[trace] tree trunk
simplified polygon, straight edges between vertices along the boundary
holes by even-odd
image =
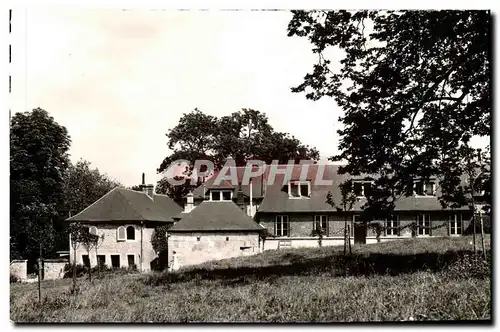
[[[349,242],[348,240],[349,248],[349,254],[352,255],[352,250],[351,243],[350,238],[351,240],[350,232],[351,234],[350,229],[350,224],[348,227],[348,238]]]
[[[89,264],[88,268],[89,282],[92,282],[91,270],[90,255],[90,250],[87,251],[88,255],[88,258]]]
[[[477,254],[476,235],[476,226],[475,207],[475,203],[473,198],[471,199],[472,207],[472,211],[473,215],[472,219],[473,229],[473,246],[474,256],[475,258]]]
[[[481,212],[480,211],[480,220],[481,238],[481,242],[483,254],[485,260],[487,260],[487,256],[485,247],[484,238],[483,218]]]
[[[42,267],[42,245],[40,240],[40,250],[38,264],[38,287],[39,299],[39,303],[41,303],[42,302],[41,289]]]
[[[348,230],[347,228],[348,226],[347,217],[345,217],[345,221],[344,234],[344,256],[346,255],[347,247],[347,234]]]
[[[74,253],[73,268],[73,292],[76,292],[76,248],[72,248],[74,249]]]

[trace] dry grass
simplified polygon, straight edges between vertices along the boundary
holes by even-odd
[[[38,293],[36,284],[17,284],[11,286],[11,319],[17,322],[343,322],[366,321],[437,320],[491,320],[491,286],[489,277],[475,278],[465,277],[460,273],[450,274],[447,265],[453,267],[455,256],[449,254],[470,250],[469,238],[452,239],[422,239],[354,247],[355,260],[371,259],[374,255],[386,255],[386,260],[390,257],[408,257],[425,254],[448,258],[435,261],[443,264],[441,271],[429,269],[418,261],[411,272],[401,272],[396,268],[385,273],[371,269],[358,269],[356,276],[335,265],[345,263],[338,260],[342,249],[332,247],[268,252],[255,256],[207,263],[200,266],[185,269],[175,274],[126,275],[116,276],[109,275],[90,284],[82,278],[79,282],[82,290],[76,297],[69,292],[71,280],[44,281],[43,286],[44,303],[38,304]],[[315,268],[319,261],[324,263],[322,268]],[[325,265],[324,261],[331,261],[335,264]],[[339,268],[343,272],[339,277],[337,272]]]

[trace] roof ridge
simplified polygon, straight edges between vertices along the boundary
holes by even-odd
[[[119,191],[119,193],[125,200],[125,201],[129,203],[133,210],[142,220],[146,219],[142,213],[138,212],[136,208],[132,202],[125,196],[121,193]],[[132,191],[134,191],[133,189]],[[139,191],[138,193],[140,193]]]
[[[107,196],[112,192],[119,188],[120,187],[115,187],[112,189],[104,195],[94,202],[78,213],[77,214],[70,217],[64,220],[67,221],[72,218],[74,218],[81,214],[90,208],[98,202],[102,200],[103,198]]]

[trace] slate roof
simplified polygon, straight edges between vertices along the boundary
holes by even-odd
[[[152,199],[146,193],[118,187],[113,189],[98,200],[79,213],[65,220],[68,221],[102,222],[117,221],[151,221],[172,222],[174,216],[181,212],[182,208],[169,197],[165,195],[154,195]]]
[[[172,226],[168,232],[199,231],[261,231],[265,229],[256,222],[245,213],[233,202],[219,201],[204,201],[189,213],[182,216],[182,219]]]
[[[347,174],[338,174],[339,165],[324,165],[324,171],[322,175],[322,180],[333,180],[333,185],[318,185],[314,183],[318,172],[319,165],[315,165],[309,165],[307,180],[311,181],[311,194],[309,198],[289,198],[288,193],[283,190],[283,175],[277,175],[274,184],[265,186],[265,196],[260,205],[257,213],[279,213],[302,212],[333,212],[337,210],[326,203],[326,198],[329,191],[331,191],[333,201],[337,203],[340,208],[341,192],[338,185],[350,178],[355,179],[362,179],[366,177],[376,178],[376,175],[372,175],[364,174],[354,177]],[[395,211],[428,211],[443,210],[443,209],[437,197],[440,195],[439,181],[436,184],[436,196],[418,197],[403,197],[396,201]],[[291,180],[298,180],[302,169],[302,165],[294,165]],[[354,204],[352,211],[360,211],[366,200],[363,197]],[[263,181],[266,181],[268,172],[266,171]],[[468,207],[462,207],[461,210],[466,210]]]

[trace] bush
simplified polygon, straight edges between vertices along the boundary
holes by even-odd
[[[20,279],[16,276],[12,274],[10,274],[10,283],[13,283],[20,282]]]
[[[475,256],[472,254],[466,254],[460,257],[454,262],[448,265],[443,271],[445,276],[452,279],[469,278],[474,278],[485,279],[491,277],[491,252],[489,252],[488,258],[486,261],[479,253]]]

